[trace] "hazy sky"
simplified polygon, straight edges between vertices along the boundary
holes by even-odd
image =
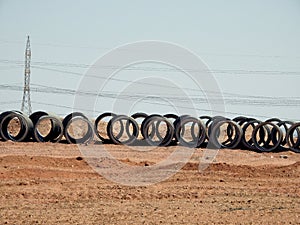
[[[82,76],[97,59],[115,47],[128,43],[145,40],[159,40],[178,44],[196,53],[212,70],[220,88],[224,94],[227,116],[248,115],[271,117],[275,116],[300,121],[300,95],[298,87],[300,80],[300,0],[251,0],[167,1],[66,1],[0,0],[0,111],[11,109],[20,109],[24,74],[24,55],[26,36],[30,35],[32,54],[31,84],[32,90],[31,96],[33,111],[42,110],[64,114],[72,112],[73,96],[61,89],[77,89]],[[134,70],[121,71],[119,76],[127,80],[135,79],[135,74],[151,75],[163,77],[169,80],[173,78],[185,85],[184,80],[173,74],[177,71],[166,72],[162,70]],[[131,111],[138,111],[166,113],[172,111],[171,107],[153,103],[149,98],[146,102],[142,101],[133,107]],[[111,109],[111,99],[102,99],[96,107],[96,114]],[[200,115],[215,115],[219,112],[209,112],[207,104],[199,102],[197,106]],[[112,81],[109,91],[116,94],[123,88],[124,82]],[[202,93],[193,91],[187,93],[192,96],[203,97]],[[161,65],[149,65],[141,65],[141,67],[151,68],[162,67]],[[58,88],[63,93],[50,93],[52,88]],[[146,85],[145,93],[155,89]]]

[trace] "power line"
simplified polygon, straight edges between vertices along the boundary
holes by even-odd
[[[168,95],[157,95],[159,96],[151,95],[147,95],[146,97],[144,93],[124,93],[105,91],[98,93],[83,91],[79,91],[70,89],[62,88],[56,88],[48,86],[42,85],[34,85],[31,89],[32,92],[68,95],[74,96],[77,95],[90,97],[105,98],[115,99],[132,100],[139,100],[141,99],[155,101],[163,101],[163,99],[167,99],[171,101],[178,102],[186,103],[191,101],[197,104],[217,104],[236,105],[240,105],[248,106],[252,105],[259,106],[264,106],[268,105],[271,107],[285,106],[286,107],[296,107],[300,106],[300,98],[286,97],[279,97],[270,99],[262,97],[254,99],[248,98],[243,98],[226,96],[222,99],[216,98],[216,97],[208,99],[204,96],[197,95],[184,97],[180,96]],[[22,86],[12,85],[0,85],[0,89],[18,91],[22,90]]]
[[[239,105],[243,104],[246,105],[255,105],[259,106],[263,105],[278,106],[290,106],[295,107],[300,105],[300,99],[296,97],[269,97],[262,96],[244,95],[232,93],[221,93],[225,95],[225,100],[226,104]],[[126,100],[138,99],[142,97],[142,94],[123,94],[119,97],[119,93],[113,92],[102,92],[99,94],[83,91],[79,92],[75,90],[62,88],[56,88],[44,86],[43,88],[36,88],[32,91],[42,93],[49,93],[75,96],[76,94],[88,96],[93,96],[116,99],[117,97]],[[300,71],[258,70],[210,70],[196,71],[191,68],[186,72],[211,72],[215,74],[243,75],[278,76],[287,75],[298,76],[300,75]],[[85,64],[68,63],[46,62],[37,61],[32,63],[32,67],[37,69],[53,71],[82,77],[82,73],[50,68],[52,67],[69,68],[86,69],[91,67],[93,65]],[[125,68],[122,68],[115,65],[109,65],[101,68],[106,69],[137,71],[164,72],[181,72],[180,70],[173,68],[164,68],[149,66],[133,66]],[[5,68],[17,68],[24,65],[23,62],[15,60],[0,60],[0,63],[5,64],[13,64],[8,67],[2,67],[2,71]],[[161,97],[149,96],[144,101],[145,103],[163,105],[167,105],[160,102]],[[193,96],[189,96],[189,100],[197,101],[197,103],[207,103],[207,99],[194,94]],[[174,101],[185,102],[188,100],[179,96],[163,96]],[[18,87],[14,87],[7,85],[1,85],[0,89],[20,91]],[[116,78],[111,78],[110,80],[121,82],[133,82],[130,80],[120,79]],[[177,88],[171,86],[160,84],[155,84],[156,87]],[[136,81],[137,84],[154,86],[154,84]],[[94,75],[89,75],[89,77],[100,79],[107,79],[107,77],[101,77]],[[183,88],[185,90],[201,92],[199,89]],[[222,100],[218,99],[209,99],[217,104]],[[257,55],[257,57],[268,57],[277,58],[281,56],[261,56]],[[239,115],[239,113],[231,112],[227,112],[235,115]],[[212,112],[211,110],[199,109],[199,110]],[[214,91],[208,91],[211,93],[218,93]],[[184,108],[195,109],[195,108],[184,107]],[[264,117],[259,115],[255,115],[253,116]],[[247,57],[252,55],[243,55]],[[51,103],[45,103],[46,105]],[[91,109],[86,111],[92,111]]]
[[[6,66],[0,66],[0,70],[2,71],[9,70],[18,69],[22,66],[16,65],[10,65]]]
[[[253,114],[241,113],[226,111],[212,110],[194,107],[178,106],[175,107],[177,108],[188,109],[192,110],[196,110],[202,112],[206,112],[210,113],[210,116],[213,113],[225,113],[230,115],[241,116],[241,115],[250,117],[263,118],[271,118],[268,116]],[[52,106],[60,108],[63,108],[75,110],[83,110],[89,112],[103,113],[103,111],[91,110],[83,108],[77,108],[70,106],[63,106],[61,105],[48,103],[40,102],[33,101],[33,103],[43,105]],[[158,105],[167,106],[172,106],[163,103],[153,102],[144,101],[145,103]],[[287,120],[289,119],[287,118],[281,118]]]
[[[145,85],[153,87],[153,86],[158,87],[169,88],[178,90],[178,87],[166,85],[158,83],[156,84],[139,81],[134,81],[135,84],[138,84]],[[39,68],[41,69],[69,74],[77,76],[84,76],[80,73],[74,72],[69,71],[61,70],[46,68]],[[223,92],[220,94],[225,95],[243,97],[250,98],[248,97],[255,98],[260,98],[260,96],[250,95],[237,94],[235,93]],[[132,83],[132,80],[129,80],[117,78],[110,77],[112,78],[109,78],[109,81],[114,81],[128,83]],[[202,92],[203,94],[203,91],[198,89],[186,87],[181,87],[182,90],[193,91],[198,92]],[[101,76],[86,75],[89,77],[92,77],[100,79],[107,79],[107,77]],[[219,92],[210,90],[205,90],[205,93],[219,94]],[[272,99],[276,99],[279,97],[264,96],[265,98]],[[294,97],[290,97],[288,98],[292,98]]]
[[[174,72],[181,73],[182,71],[178,69],[169,67],[164,67],[142,66],[138,66],[122,67],[114,65],[110,65],[98,67],[98,66],[87,64],[66,63],[50,62],[46,62],[36,61],[31,63],[33,67],[40,69],[52,69],[48,66],[55,67],[60,67],[81,68],[83,69],[94,68],[110,69],[119,70],[139,71],[162,72]],[[270,76],[270,75],[274,76],[283,75],[293,75],[298,76],[300,75],[300,71],[291,71],[269,70],[260,70],[238,69],[219,69],[201,70],[197,70],[192,68],[188,68],[185,72],[210,72],[216,75],[219,74],[242,75],[266,75]],[[0,59],[0,63],[23,65],[23,62],[14,60],[6,60]],[[79,74],[82,76],[84,74]]]
[[[102,113],[101,111],[93,110],[86,109],[82,108],[77,108],[70,106],[66,106],[57,104],[49,103],[34,101],[32,101],[32,103],[42,105],[52,106],[60,108],[70,109],[75,110],[73,109],[78,110],[82,110],[90,112],[93,112]]]
[[[269,55],[257,54],[253,54],[241,53],[243,54],[237,53],[223,53],[203,52],[197,52],[198,55],[216,56],[219,57],[232,57],[261,58],[270,58],[274,59],[291,58],[299,59],[300,57],[300,56],[296,56],[278,55]],[[71,44],[59,43],[48,43],[39,42],[35,43],[36,46],[47,47],[67,48],[82,49],[89,49],[106,50],[106,51],[114,49],[114,47],[94,46],[83,46],[79,44],[69,45]],[[0,43],[1,42],[5,44],[23,44],[23,42],[22,41],[8,40],[0,39]],[[129,49],[123,48],[122,51],[128,51],[132,52],[132,49]]]
[[[0,102],[0,105],[13,104],[22,102],[19,100],[15,100],[17,101],[6,101]]]
[[[102,113],[101,111],[85,109],[81,108],[75,108],[71,106],[63,106],[61,105],[48,103],[42,102],[33,101],[34,104],[53,106],[67,109],[78,110],[83,110],[91,112],[95,112]],[[216,113],[224,113],[223,111],[220,111],[205,109],[197,107],[181,106],[180,105],[178,106],[176,105],[177,108],[189,109],[193,110],[197,110],[201,112]],[[145,103],[157,105],[167,106],[171,106],[171,105],[157,101],[161,99],[156,99],[154,102],[153,99],[143,99],[142,101]],[[253,117],[268,118],[267,116],[250,114],[244,114],[244,115]],[[121,99],[130,99],[135,96],[117,96]],[[241,113],[226,111],[225,113],[229,114],[232,115],[241,115]],[[102,97],[111,98],[115,99],[117,97],[113,95],[102,95]],[[68,94],[72,93],[67,89],[62,91],[61,94]],[[38,91],[45,92],[45,90],[33,89],[34,90]],[[53,88],[52,91],[50,90],[49,89],[47,93],[53,93]],[[21,90],[21,87],[19,87],[19,90]],[[15,88],[12,89],[16,90]],[[1,84],[0,87],[1,89]],[[10,86],[5,86],[8,87]],[[56,92],[55,90],[54,93]],[[20,101],[15,101],[18,102]]]
[[[300,100],[300,97],[288,96],[285,97],[281,96],[274,97],[266,96],[259,96],[245,95],[230,93],[226,93],[229,95],[222,96],[224,97],[226,96],[226,98],[231,98],[236,97],[234,98],[248,99],[252,99],[250,98],[257,99],[276,100],[280,101],[295,100]],[[63,88],[55,88],[50,86],[38,84],[33,83],[32,86],[36,87],[45,88],[53,90],[60,90],[68,92],[70,92],[75,95],[77,93],[76,90],[69,89]],[[173,95],[175,94],[165,95],[164,93],[164,97],[171,98],[182,99],[186,99],[186,97],[182,97],[182,95]],[[146,93],[141,93],[134,92],[130,93],[126,93],[126,95],[130,94],[131,95],[139,97],[143,97],[146,94],[150,95],[149,94],[148,92]],[[120,94],[120,92],[102,91],[100,92],[103,93],[107,93],[116,94]],[[196,98],[199,97],[199,94],[195,94],[191,95],[192,94],[188,94],[187,97],[192,97]],[[98,94],[91,92],[85,92],[95,96],[93,95],[98,95]],[[14,87],[7,84],[6,87],[11,86],[9,87]],[[4,87],[4,85],[1,86]]]

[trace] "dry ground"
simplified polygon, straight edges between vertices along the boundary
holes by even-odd
[[[213,164],[203,173],[198,172],[198,159],[203,154],[203,149],[197,149],[188,164],[175,175],[164,181],[153,185],[141,187],[124,186],[105,179],[100,175],[94,172],[85,161],[77,157],[82,155],[76,145],[43,143],[24,143],[0,142],[0,224],[185,224],[300,224],[300,155],[291,152],[277,153],[258,153],[240,150],[221,150]],[[111,145],[107,145],[107,149],[117,158],[125,162],[142,166],[154,164],[170,154],[176,147],[160,148],[143,154],[126,147]],[[279,157],[284,154],[288,157]]]

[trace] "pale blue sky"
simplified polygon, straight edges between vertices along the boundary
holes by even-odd
[[[33,90],[31,94],[33,110],[45,110],[65,114],[71,111],[73,100],[71,95],[53,94],[33,91],[40,85],[62,88],[76,89],[80,81],[80,74],[84,74],[88,67],[83,65],[90,65],[102,55],[117,46],[132,42],[144,40],[159,40],[176,43],[194,52],[213,70],[221,71],[215,77],[222,91],[232,93],[239,96],[231,96],[225,107],[229,117],[234,117],[233,113],[251,115],[274,116],[299,120],[300,96],[298,85],[300,78],[300,0],[294,0],[246,0],[176,1],[32,1],[0,0],[0,84],[10,87],[0,87],[0,111],[11,109],[19,109],[21,105],[22,91],[14,90],[23,85],[23,65],[26,36],[30,35],[32,50],[32,69],[31,80]],[[145,103],[137,108],[150,113],[170,111],[170,109]],[[104,102],[96,110],[101,111],[110,110],[109,102]],[[200,115],[219,114],[205,111],[199,112]],[[78,75],[55,71],[60,70],[79,73]],[[122,84],[116,83],[116,89],[111,91],[117,92]],[[267,105],[274,103],[278,97],[279,106]],[[258,96],[258,105],[251,96]],[[205,105],[199,104],[199,108],[207,109]],[[236,97],[239,103],[231,104]],[[130,80],[130,74],[123,75]],[[66,107],[59,107],[53,105],[62,105]],[[159,76],[165,76],[162,71]],[[245,95],[241,101],[240,95]],[[261,96],[268,96],[267,100]],[[133,74],[141,71],[132,71]]]

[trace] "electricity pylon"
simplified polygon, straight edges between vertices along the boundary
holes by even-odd
[[[27,41],[25,53],[25,70],[24,83],[23,98],[22,102],[21,111],[26,114],[29,115],[32,113],[31,103],[30,96],[30,70],[31,52],[29,36],[27,36]]]

